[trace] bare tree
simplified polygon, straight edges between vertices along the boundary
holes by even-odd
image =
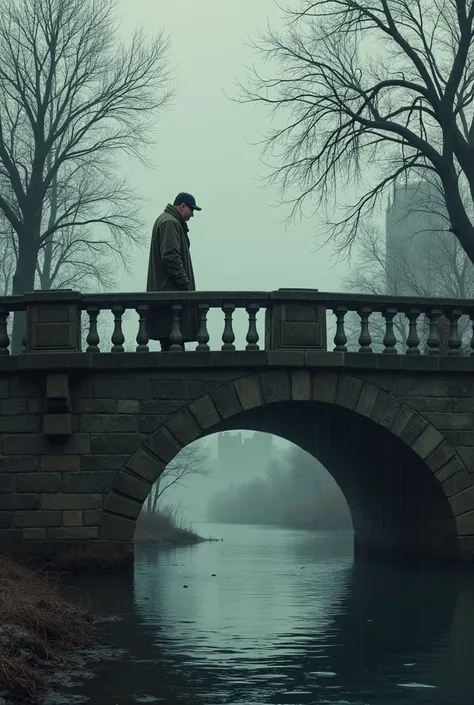
[[[101,276],[94,265],[105,253],[117,258],[126,266],[129,262],[130,246],[138,242],[135,195],[125,180],[117,177],[117,160],[120,154],[145,159],[145,150],[152,142],[152,131],[158,110],[167,104],[170,93],[167,66],[168,40],[161,34],[150,40],[138,29],[128,45],[119,40],[116,0],[0,0],[0,211],[13,229],[17,256],[17,264],[11,291],[18,294],[33,290],[37,273],[49,282],[64,283],[58,271],[66,268],[65,282],[77,281],[71,273],[75,268]],[[15,322],[12,347],[19,350],[22,329]]]
[[[155,512],[164,493],[172,486],[182,486],[188,477],[198,475],[204,476],[209,474],[209,456],[207,448],[202,445],[202,443],[196,442],[187,446],[168,464],[160,477],[154,484],[148,496],[145,506],[146,512]]]
[[[316,197],[318,207],[328,206],[332,195],[341,207],[341,191],[346,188],[356,189],[355,201],[344,209],[344,214],[336,223],[328,221],[328,235],[339,252],[349,251],[360,229],[364,227],[381,201],[384,193],[397,179],[409,182],[417,177],[429,178],[438,188],[446,209],[449,228],[474,263],[474,223],[471,215],[474,196],[474,1],[468,0],[299,0],[299,8],[284,9],[287,22],[282,32],[268,28],[255,45],[275,67],[274,74],[263,76],[254,70],[242,100],[269,105],[275,116],[281,113],[284,120],[266,136],[264,154],[277,159],[270,178],[280,184],[282,194],[297,191],[295,198],[289,197],[293,212],[312,196]],[[463,188],[467,191],[468,199],[463,198]]]

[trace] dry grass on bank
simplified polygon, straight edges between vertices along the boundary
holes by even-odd
[[[158,511],[152,512],[142,511],[137,521],[137,525],[135,531],[134,542],[137,544],[173,544],[196,543],[204,540],[188,525],[184,524],[180,518],[176,509],[172,507],[164,507]]]
[[[43,571],[36,572],[15,562],[8,557],[0,556],[0,694],[24,702],[35,702],[45,687],[43,675],[47,665],[66,666],[66,653],[73,648],[89,646],[94,642],[95,632],[91,616],[84,608],[65,599],[51,577]]]

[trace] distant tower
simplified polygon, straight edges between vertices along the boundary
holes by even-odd
[[[386,215],[387,294],[399,295],[415,295],[421,291],[431,295],[436,295],[432,275],[433,257],[437,257],[437,243],[446,238],[446,219],[443,215],[445,207],[439,192],[433,184],[424,179],[410,185],[398,186],[394,183],[393,198],[389,199]],[[410,277],[401,276],[400,267],[409,267]],[[416,292],[415,285],[411,286],[406,280],[414,281],[420,288]]]
[[[273,458],[273,438],[270,434],[260,433],[255,433],[245,438],[241,432],[220,432],[218,436],[218,452],[216,462],[219,477],[226,486],[230,480],[236,483],[253,479],[262,473],[267,464]]]

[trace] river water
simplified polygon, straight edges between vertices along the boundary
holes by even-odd
[[[90,666],[94,675],[79,687],[71,688],[63,702],[108,705],[151,703],[198,705],[300,705],[313,703],[347,705],[389,705],[402,702],[411,705],[466,705],[474,702],[474,574],[427,570],[421,566],[401,570],[395,567],[354,564],[351,535],[231,525],[195,525],[201,535],[219,537],[225,540],[178,548],[137,549],[134,578],[102,577],[76,583],[95,611],[107,615],[117,615],[122,619],[103,623],[103,639],[117,647],[107,658]]]

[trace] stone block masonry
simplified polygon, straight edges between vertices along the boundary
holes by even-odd
[[[104,368],[89,369],[89,356],[61,354],[51,357],[68,383],[63,402],[70,405],[70,431],[45,434],[46,390],[49,368],[27,370],[29,363],[38,365],[38,356],[26,355],[20,359],[25,369],[4,369],[0,379],[0,543],[13,549],[48,558],[81,549],[130,554],[135,522],[154,481],[182,447],[207,434],[223,429],[246,428],[278,433],[316,453],[317,429],[334,418],[332,429],[342,429],[333,447],[335,457],[358,444],[391,444],[408,449],[415,467],[422,462],[437,498],[430,525],[449,534],[432,536],[434,543],[450,546],[449,553],[468,562],[474,555],[474,377],[454,371],[432,371],[432,359],[415,371],[389,370],[387,356],[364,356],[364,364],[358,369],[351,354],[290,351],[259,353],[253,365],[240,353],[211,354],[207,367],[196,365],[188,354],[161,355],[159,365],[128,367],[122,363],[138,357],[102,354],[95,358]],[[379,517],[384,501],[377,499],[377,483],[363,488],[363,496],[357,496],[350,476],[337,478],[352,507],[356,532],[366,543],[381,541]],[[362,426],[358,438],[343,436],[344,418],[358,419]],[[401,522],[397,530],[408,545]],[[358,483],[365,482],[362,468]],[[330,471],[331,457],[324,457]],[[405,527],[412,521],[407,515]]]

